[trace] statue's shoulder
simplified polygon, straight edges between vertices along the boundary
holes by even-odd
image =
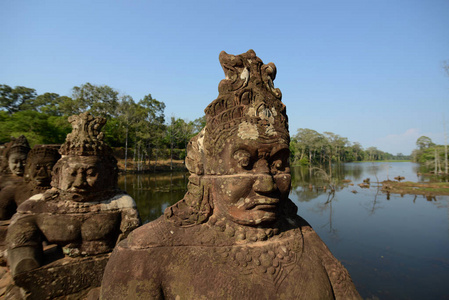
[[[40,193],[32,196],[20,204],[17,209],[17,213],[34,213],[47,211],[47,205],[46,200],[45,193]]]
[[[118,191],[117,194],[106,200],[99,202],[102,206],[102,210],[110,210],[119,209],[132,208],[136,208],[136,204],[133,198],[129,195],[122,191]]]
[[[162,247],[167,247],[185,245],[186,229],[175,225],[174,223],[167,220],[164,215],[157,219],[141,226],[132,231],[122,246],[129,248],[138,249]]]

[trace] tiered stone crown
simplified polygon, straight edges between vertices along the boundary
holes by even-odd
[[[112,152],[111,148],[103,142],[104,134],[100,131],[106,122],[106,119],[101,117],[93,117],[88,111],[79,115],[74,115],[68,118],[68,120],[72,125],[72,132],[67,135],[65,143],[60,147],[60,155],[79,156],[97,156],[110,155]]]
[[[262,60],[258,58],[252,49],[247,52],[239,55],[230,55],[223,51],[218,56],[226,77],[219,83],[219,96],[205,108],[206,120],[205,137],[204,141],[208,154],[213,156],[220,152],[224,141],[232,135],[236,135],[243,139],[264,140],[281,139],[289,143],[288,122],[285,105],[281,101],[282,95],[280,90],[274,87],[273,82],[276,75],[276,67],[273,63],[263,64]]]
[[[13,138],[11,142],[11,145],[8,154],[11,155],[12,153],[16,153],[18,152],[23,153],[27,153],[30,151],[30,147],[28,142],[25,136],[23,135],[22,135],[17,138]]]

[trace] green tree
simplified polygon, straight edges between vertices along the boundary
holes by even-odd
[[[125,163],[126,165],[128,155],[127,151],[128,147],[134,148],[134,156],[133,158],[136,163],[136,170],[141,171],[145,169],[146,159],[149,165],[149,161],[153,156],[156,162],[155,165],[156,166],[161,147],[163,147],[163,141],[165,126],[164,124],[165,118],[164,114],[165,104],[162,102],[152,98],[151,94],[148,94],[136,104],[131,97],[127,96],[122,98],[119,104],[119,111],[117,117],[124,131],[122,135],[125,139]]]
[[[34,102],[35,108],[39,112],[54,116],[60,116],[64,115],[68,116],[72,115],[72,109],[66,109],[74,101],[70,97],[66,96],[61,96],[56,93],[46,93],[37,96]]]
[[[174,149],[178,148],[186,149],[188,141],[193,134],[194,127],[192,122],[187,123],[182,119],[172,116],[170,120],[170,124],[166,128],[166,135],[165,137],[170,149],[170,168],[173,169],[173,159]]]
[[[321,150],[324,146],[325,141],[324,140],[324,136],[316,131],[311,129],[303,128],[297,129],[297,133],[294,137],[296,140],[297,151],[301,152],[308,153],[308,160],[310,164],[312,164],[316,156],[318,150]],[[301,154],[298,156],[302,156]]]
[[[51,116],[30,110],[23,110],[10,115],[4,111],[0,112],[0,142],[8,142],[11,136],[17,137],[23,134],[26,136],[31,146],[38,144],[58,144],[63,142],[68,132],[70,132],[71,127],[66,118],[62,117]]]
[[[87,83],[80,86],[75,86],[72,90],[72,98],[73,100],[65,105],[65,114],[78,114],[88,110],[94,115],[110,118],[116,116],[119,102],[118,92],[112,88],[106,85],[94,85]]]
[[[329,164],[334,160],[339,162],[342,161],[342,156],[344,156],[344,150],[345,148],[349,143],[348,139],[337,134],[330,132],[324,132],[324,138],[325,136],[327,142],[327,146],[329,151],[328,155],[329,159]]]
[[[34,89],[29,88],[21,86],[16,86],[15,88],[11,88],[10,86],[2,84],[0,87],[0,108],[7,111],[10,114],[17,112],[21,110],[34,109],[35,105],[34,106],[34,101],[37,95]]]
[[[429,137],[425,136],[422,136],[417,139],[416,144],[420,150],[423,150],[430,147],[435,145]]]
[[[206,119],[205,115],[201,117],[196,119],[192,122],[193,124],[193,133],[192,137],[201,131],[206,125]]]

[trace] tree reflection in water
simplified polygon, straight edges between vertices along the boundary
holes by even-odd
[[[129,174],[120,176],[119,181],[119,187],[127,192],[135,199],[139,213],[143,223],[146,223],[156,219],[163,214],[165,208],[175,203],[181,199],[187,191],[188,173],[186,172],[172,172],[174,173]]]

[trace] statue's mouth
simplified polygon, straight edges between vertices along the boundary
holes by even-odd
[[[51,180],[50,178],[46,177],[38,177],[34,178],[34,181],[39,184],[49,184]]]
[[[278,204],[280,200],[278,197],[256,197],[258,198],[251,199],[244,205],[245,209],[249,210],[253,209],[258,210],[265,210],[272,211],[276,209]]]
[[[251,209],[267,211],[273,211],[277,209],[277,205],[273,204],[274,205],[260,204],[258,205],[256,205],[252,208]]]
[[[85,194],[91,191],[87,190],[89,189],[77,188],[69,188],[71,189],[67,190],[67,193]]]

